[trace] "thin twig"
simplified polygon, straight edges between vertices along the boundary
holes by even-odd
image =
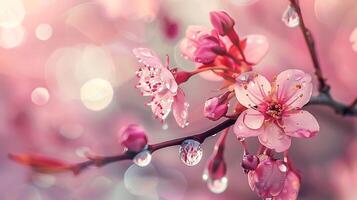
[[[357,99],[349,105],[340,102],[335,100],[330,93],[330,85],[327,83],[322,71],[319,61],[315,45],[315,41],[313,36],[310,30],[306,27],[298,0],[289,0],[291,5],[296,11],[299,17],[300,22],[299,25],[300,29],[303,34],[306,44],[308,48],[315,72],[317,78],[319,83],[319,95],[312,97],[308,105],[324,105],[329,107],[333,109],[338,114],[345,116],[357,116]]]
[[[179,138],[159,143],[155,144],[149,145],[147,150],[152,153],[158,150],[165,148],[182,144],[182,142],[188,139],[193,139],[201,143],[203,143],[207,138],[217,134],[221,131],[231,126],[235,123],[236,119],[229,119],[216,126],[202,133],[197,134],[189,136]],[[138,154],[133,152],[126,152],[122,154],[114,156],[106,156],[104,157],[98,156],[86,161],[72,165],[71,169],[75,174],[79,174],[81,172],[85,169],[91,166],[95,166],[100,167],[111,163],[120,161],[125,160],[131,160]]]

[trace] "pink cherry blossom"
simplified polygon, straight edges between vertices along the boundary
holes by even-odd
[[[257,136],[261,144],[278,152],[286,151],[290,146],[291,142],[291,137],[297,137],[310,138],[317,134],[319,130],[319,125],[314,116],[307,111],[301,110],[304,105],[308,103],[312,93],[312,89],[311,76],[300,70],[294,69],[290,69],[280,73],[271,84],[266,78],[254,72],[249,72],[241,74],[237,79],[235,90],[236,96],[239,102],[248,109],[241,113],[234,126],[234,131],[237,137],[248,137]]]
[[[211,31],[207,28],[202,26],[189,26],[186,32],[186,37],[181,41],[180,45],[181,53],[186,57],[191,60],[195,62],[207,64],[213,62],[217,55],[225,52],[225,48],[223,44],[215,31]]]
[[[273,197],[273,200],[296,200],[297,198],[300,187],[300,179],[299,177],[294,171],[290,170],[287,173],[284,184],[283,188],[279,195]]]
[[[164,66],[161,61],[157,54],[153,51],[149,49],[143,48],[137,48],[133,50],[134,55],[139,59],[140,66],[137,74],[139,81],[137,88],[140,89],[143,96],[148,96],[152,97],[151,102],[148,103],[155,117],[162,121],[166,119],[172,108],[173,110],[173,114],[177,123],[181,127],[187,126],[188,110],[189,104],[185,100],[185,94],[183,90],[179,88],[174,76],[168,67],[168,63]]]

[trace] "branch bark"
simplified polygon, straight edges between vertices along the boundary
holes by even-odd
[[[318,57],[314,38],[310,30],[306,27],[298,0],[289,0],[291,5],[296,11],[299,17],[300,22],[299,27],[304,37],[305,42],[308,48],[311,59],[315,70],[315,74],[317,78],[319,84],[318,88],[319,94],[316,96],[312,97],[308,105],[323,105],[327,106],[331,108],[338,114],[345,116],[357,116],[357,98],[349,105],[345,104],[334,99],[330,92],[331,87],[327,82],[323,74]]]

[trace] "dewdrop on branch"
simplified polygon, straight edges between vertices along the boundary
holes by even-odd
[[[181,160],[185,165],[189,166],[193,166],[199,163],[202,157],[203,153],[202,149],[199,142],[195,140],[189,139],[184,141],[183,142],[179,149],[179,155]]]
[[[282,21],[284,22],[287,27],[292,28],[298,27],[300,23],[300,19],[298,14],[295,8],[289,5],[285,11],[284,12],[282,17]]]
[[[147,150],[144,150],[142,151],[136,155],[133,159],[133,161],[137,166],[144,167],[150,164],[152,157],[151,153]]]
[[[207,181],[207,185],[209,190],[214,193],[217,194],[224,192],[228,186],[228,181],[227,177],[223,176],[225,177],[223,177],[219,179],[210,179],[210,177]]]

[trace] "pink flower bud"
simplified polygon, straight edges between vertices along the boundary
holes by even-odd
[[[245,155],[244,155],[242,160],[241,165],[244,169],[245,170],[249,171],[251,170],[255,170],[257,167],[259,163],[259,158],[257,156],[249,154]]]
[[[256,192],[259,197],[264,198],[271,198],[276,196],[280,194],[283,189],[287,174],[288,169],[284,162],[280,160],[274,160],[269,157],[264,160],[260,162],[255,170],[248,173],[248,183],[252,190]]]
[[[207,168],[207,172],[210,179],[215,180],[220,179],[224,177],[225,177],[227,169],[226,164],[224,160],[222,155],[218,154],[217,154],[211,158],[208,163]]]
[[[186,36],[182,41],[180,45],[181,52],[186,58],[191,60],[195,62],[206,64],[212,63],[218,55],[222,55],[226,53],[226,49],[223,42],[220,40],[218,35],[216,31],[211,31],[204,27],[198,26],[189,26],[186,32]]]
[[[234,21],[226,12],[222,11],[218,11],[216,12],[210,12],[210,17],[211,23],[212,25],[215,29],[221,36],[225,36],[226,35],[233,30],[233,27],[235,23]]]
[[[145,130],[140,126],[135,124],[131,124],[127,126],[122,128],[119,133],[119,140],[120,144],[127,148],[130,151],[134,152],[138,152],[145,148],[148,142]]]
[[[204,107],[204,116],[211,120],[215,121],[219,119],[225,115],[227,113],[228,109],[228,102],[226,102],[228,95],[228,93],[223,94],[223,95],[210,98],[211,99],[206,100]]]
[[[176,82],[178,85],[185,82],[191,77],[192,73],[184,71],[178,71],[174,73],[174,75]]]

